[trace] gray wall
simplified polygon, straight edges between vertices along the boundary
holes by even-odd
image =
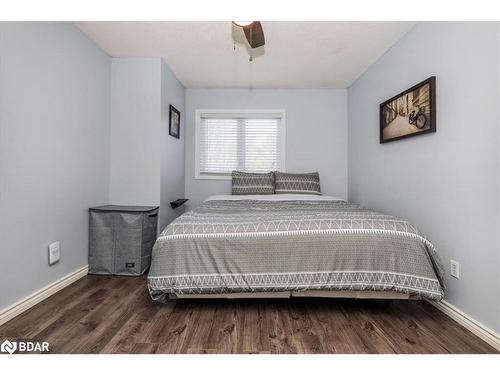
[[[186,183],[185,188],[190,207],[196,206],[209,196],[216,194],[230,194],[231,182],[227,180],[207,180],[195,179],[195,109],[286,109],[286,169],[291,172],[302,172],[319,171],[322,191],[326,194],[345,198],[347,194],[347,103],[346,90],[271,90],[187,89],[186,94]]]
[[[185,89],[167,65],[159,58],[112,58],[111,103],[110,182],[109,200],[111,204],[140,205],[160,205],[159,225],[158,230],[162,229],[179,214],[170,208],[169,201],[184,197],[184,130],[181,122],[181,139],[169,136],[169,104],[174,105],[181,113],[181,121],[184,122]]]
[[[494,330],[500,332],[499,289],[499,149],[498,144],[499,96],[498,25],[494,23],[421,23],[400,40],[348,89],[349,121],[349,199],[369,207],[406,218],[416,224],[435,244],[441,255],[448,275],[450,259],[460,261],[460,280],[446,276],[446,300]],[[437,75],[437,133],[380,145],[378,138],[378,104],[431,75]]]
[[[159,139],[161,107],[161,58],[112,58],[111,87],[111,131],[110,154],[110,179],[109,200],[110,204],[137,205],[160,205],[160,143]]]
[[[106,203],[108,195],[110,96],[110,58],[70,23],[0,23],[0,265],[0,310],[54,281],[87,264],[88,234],[88,207]],[[54,266],[48,267],[47,244],[57,240],[61,241],[61,261]]]
[[[497,318],[498,322],[497,328],[498,326],[497,332],[500,332],[500,246],[499,246],[497,260],[498,277],[497,282],[499,286],[498,290],[497,303],[497,310],[499,313]],[[498,94],[500,98],[500,21],[497,24],[498,29],[497,48],[497,64],[498,74],[497,76]],[[498,190],[500,195],[500,133],[500,129],[497,130],[498,142],[498,151],[497,155],[498,161],[498,185],[499,189]],[[499,222],[498,223],[499,226],[498,231],[499,244],[500,244],[500,197],[497,200],[497,206]],[[498,123],[500,126],[500,103],[497,102],[498,116]]]
[[[161,161],[161,194],[160,199],[161,205],[159,226],[162,229],[178,216],[183,211],[183,207],[174,211],[170,206],[169,202],[185,196],[185,170],[184,166],[185,140],[184,122],[185,118],[185,90],[183,86],[177,79],[168,66],[162,61],[161,68],[161,116],[160,139]],[[173,105],[181,113],[180,140],[169,135],[169,105]]]

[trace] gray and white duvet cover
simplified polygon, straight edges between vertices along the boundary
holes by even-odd
[[[411,224],[398,218],[364,209],[357,205],[338,200],[305,200],[275,201],[243,199],[239,200],[211,200],[178,218],[165,228],[154,246],[152,263],[148,278],[148,287],[153,300],[163,300],[169,295],[237,293],[246,292],[272,292],[317,290],[394,291],[439,301],[443,296],[443,269],[433,245]]]

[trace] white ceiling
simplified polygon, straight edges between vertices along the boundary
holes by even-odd
[[[190,88],[346,88],[352,83],[389,48],[414,26],[414,22],[262,22],[266,40],[265,46],[252,51],[245,41],[242,29],[234,26],[229,22],[77,22],[77,26],[110,55],[114,57],[163,57],[185,87]],[[249,53],[254,54],[254,61],[249,63]]]

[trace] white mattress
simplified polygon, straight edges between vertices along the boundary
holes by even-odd
[[[204,201],[219,200],[250,200],[273,201],[293,201],[297,200],[312,201],[333,201],[344,200],[337,197],[324,195],[302,194],[263,194],[261,195],[215,195],[208,198]]]

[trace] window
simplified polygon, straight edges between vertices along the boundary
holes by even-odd
[[[221,179],[229,179],[233,170],[248,172],[262,173],[276,170],[284,171],[285,163],[284,150],[285,124],[284,111],[246,111],[198,110],[196,114],[197,125],[196,132],[196,178]]]

